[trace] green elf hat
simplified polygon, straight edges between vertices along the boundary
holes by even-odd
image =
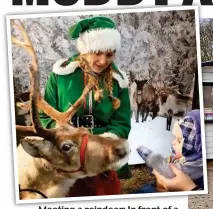
[[[103,52],[109,50],[119,50],[121,45],[121,39],[120,34],[116,28],[116,26],[114,22],[110,19],[106,17],[92,17],[94,18],[89,18],[82,20],[70,28],[69,27],[69,31],[70,39],[77,39],[77,49],[80,53],[85,54],[85,53],[102,51]]]

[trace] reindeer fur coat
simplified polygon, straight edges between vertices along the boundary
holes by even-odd
[[[110,136],[108,137],[118,138],[118,137],[127,139],[131,128],[130,117],[130,104],[128,90],[128,80],[127,76],[116,67],[114,63],[111,64],[114,70],[113,75],[113,96],[119,98],[121,103],[119,108],[117,110],[113,110],[112,102],[106,89],[104,89],[103,95],[104,95],[103,99],[99,103],[94,100],[94,95],[92,95],[92,113],[97,119],[106,124],[106,126],[99,128],[93,128],[93,134],[101,134],[105,136],[105,137]],[[72,58],[59,60],[54,64],[53,68],[53,72],[51,73],[46,86],[44,98],[48,103],[56,109],[62,112],[66,111],[80,96],[84,88],[84,84],[83,71],[79,66],[79,62],[74,60],[79,55],[75,54]],[[52,128],[55,126],[55,122],[41,111],[40,117],[43,127],[48,128]],[[89,114],[89,100],[87,96],[86,106],[79,109],[76,114],[81,115]],[[118,172],[125,172],[125,166]]]

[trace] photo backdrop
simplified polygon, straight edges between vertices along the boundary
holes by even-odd
[[[115,21],[122,36],[122,47],[120,51],[116,53],[116,62],[117,66],[128,74],[131,71],[136,79],[141,80],[155,77],[168,83],[172,86],[177,86],[181,94],[192,94],[194,74],[196,70],[196,48],[195,15],[194,10],[186,10],[182,11],[172,11],[118,14],[111,14],[103,15],[110,17]],[[21,21],[28,32],[38,57],[41,76],[41,88],[43,92],[49,74],[52,70],[52,67],[57,59],[69,57],[76,52],[75,41],[69,40],[68,29],[81,19],[89,17],[85,15],[83,16],[44,17],[38,18],[33,18],[21,19]],[[13,45],[12,51],[13,55],[13,69],[14,75],[15,93],[20,93],[28,91],[29,81],[27,68],[30,61],[29,55],[22,48]]]

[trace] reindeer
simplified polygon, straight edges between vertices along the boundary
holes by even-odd
[[[138,124],[139,120],[139,116],[141,112],[142,110],[143,112],[143,88],[145,84],[146,84],[148,80],[140,80],[142,81],[135,80],[135,82],[137,86],[136,91],[134,96],[136,100],[137,106],[137,112],[136,121]]]
[[[25,93],[15,94],[14,96],[15,106],[16,122],[17,125],[31,125],[31,123],[29,115],[29,107],[27,107],[27,105],[22,106],[24,105],[22,104],[29,101],[30,92],[23,92]]]
[[[157,116],[158,110],[159,112],[158,98],[155,91],[154,87],[150,84],[146,84],[143,86],[142,97],[142,110],[141,108],[142,116],[142,122],[146,121],[147,118],[149,114],[149,112],[152,112],[152,119],[153,119]]]
[[[15,115],[16,115],[15,119],[16,125],[20,125],[24,126],[31,125],[31,121],[30,116],[29,107],[25,108],[27,105],[23,104],[25,105],[22,104],[28,101],[29,101],[30,92],[26,92],[19,94],[15,94],[14,97],[15,105],[14,110],[15,108]],[[17,139],[17,146],[18,146],[20,142],[18,137]]]
[[[29,103],[32,122],[32,126],[22,126],[16,125],[16,129],[17,137],[21,137],[21,142],[17,149],[18,161],[18,172],[20,189],[31,189],[39,191],[49,198],[66,197],[77,179],[83,178],[89,176],[94,176],[108,170],[116,170],[128,162],[129,148],[127,140],[121,139],[116,140],[108,137],[104,137],[90,134],[89,130],[85,128],[76,128],[71,126],[69,122],[77,110],[83,103],[84,99],[92,88],[98,82],[97,75],[92,72],[89,66],[87,72],[89,76],[89,81],[84,90],[80,98],[65,112],[59,112],[48,104],[41,96],[39,89],[39,73],[38,64],[35,52],[28,36],[22,25],[14,22],[11,24],[17,29],[21,31],[24,41],[20,41],[16,37],[12,36],[12,43],[22,47],[32,56],[32,63],[29,68],[30,78],[30,99]],[[39,117],[38,109],[42,110],[49,116],[56,121],[57,125],[52,129],[46,129],[42,127]],[[21,193],[21,199],[33,199],[42,198],[39,194],[26,191]]]
[[[171,127],[173,112],[173,110],[172,109],[168,109],[167,113],[168,113],[167,117],[166,130],[170,131]]]
[[[135,81],[137,85],[137,89],[135,94],[137,105],[137,115],[136,122],[139,122],[139,115],[141,112],[142,118],[142,122],[146,121],[147,118],[150,112],[152,112],[152,119],[154,119],[156,117],[159,110],[159,107],[157,97],[155,90],[151,84],[153,78],[152,78],[150,70],[148,70],[148,80],[140,80],[142,81],[135,80]]]
[[[152,119],[154,119],[156,117],[159,110],[157,96],[154,88],[151,84],[150,85],[148,80],[143,80],[139,81],[135,80],[135,82],[137,85],[136,91],[134,97],[136,98],[137,106],[137,113],[136,122],[139,122],[139,115],[141,112],[142,118],[142,122],[146,121],[147,118],[150,112],[152,112]]]
[[[159,80],[160,81],[153,82],[152,84],[158,97],[159,109],[159,115],[166,116],[167,118],[167,124],[166,126],[168,131],[170,131],[171,124],[173,115],[175,115],[182,116],[186,114],[186,112],[190,111],[192,106],[192,97],[191,97],[188,95],[183,95],[178,91],[176,86],[172,87],[169,87],[169,83],[165,84],[164,82]]]
[[[20,92],[20,88],[21,88],[19,79],[18,79],[14,77],[13,78],[14,96],[14,108],[16,117],[15,118],[16,121],[15,121],[17,125],[31,125],[30,122],[29,112],[29,108],[25,109],[22,109],[19,105],[25,102],[29,101],[29,96],[30,92],[29,91],[25,92]]]

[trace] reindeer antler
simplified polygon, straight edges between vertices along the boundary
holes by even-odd
[[[33,127],[25,127],[17,126],[17,131],[21,132],[25,131],[28,133],[33,131],[41,134],[50,134],[49,130],[42,128],[38,114],[38,108],[44,111],[44,113],[60,124],[68,123],[71,119],[77,110],[83,103],[86,96],[90,91],[97,83],[97,75],[93,73],[86,60],[84,60],[87,64],[89,70],[88,82],[80,98],[65,112],[60,112],[55,109],[44,100],[41,96],[39,89],[40,84],[39,83],[39,72],[37,58],[34,49],[27,33],[24,28],[21,24],[17,24],[12,20],[12,25],[20,31],[21,31],[24,41],[19,41],[16,37],[12,36],[12,43],[22,47],[31,55],[32,59],[32,63],[29,69],[30,77],[30,87],[31,85],[30,94],[30,110]]]
[[[51,106],[43,99],[40,97],[38,101],[38,107],[43,110],[48,115],[53,119],[60,124],[66,123],[71,120],[71,119],[77,110],[83,103],[83,102],[87,95],[97,82],[97,78],[93,76],[89,76],[89,80],[87,85],[85,87],[82,94],[78,100],[72,105],[70,107],[66,112],[60,112],[56,110]]]
[[[34,110],[34,106],[36,106],[36,104],[39,93],[37,89],[39,88],[38,68],[37,58],[36,55],[29,38],[28,35],[21,24],[21,23],[18,24],[11,20],[11,24],[22,33],[23,41],[18,40],[15,36],[11,36],[11,42],[15,44],[22,47],[31,55],[32,59],[32,63],[30,69],[30,84],[31,88],[30,93],[30,106],[31,106],[30,110],[32,122],[32,127],[24,127],[18,126],[16,127],[18,132],[24,132],[32,134],[35,132],[39,134],[48,134],[49,136],[50,131],[48,131],[42,128],[38,115],[38,111],[36,107]]]
[[[35,70],[38,70],[37,58],[35,52],[33,48],[30,40],[28,35],[24,29],[21,23],[20,24],[16,24],[13,20],[11,20],[11,24],[18,30],[21,31],[23,39],[25,40],[23,41],[21,41],[16,38],[17,37],[11,36],[11,39],[12,43],[13,43],[22,47],[29,53],[33,60],[32,61],[32,65],[34,66]]]

